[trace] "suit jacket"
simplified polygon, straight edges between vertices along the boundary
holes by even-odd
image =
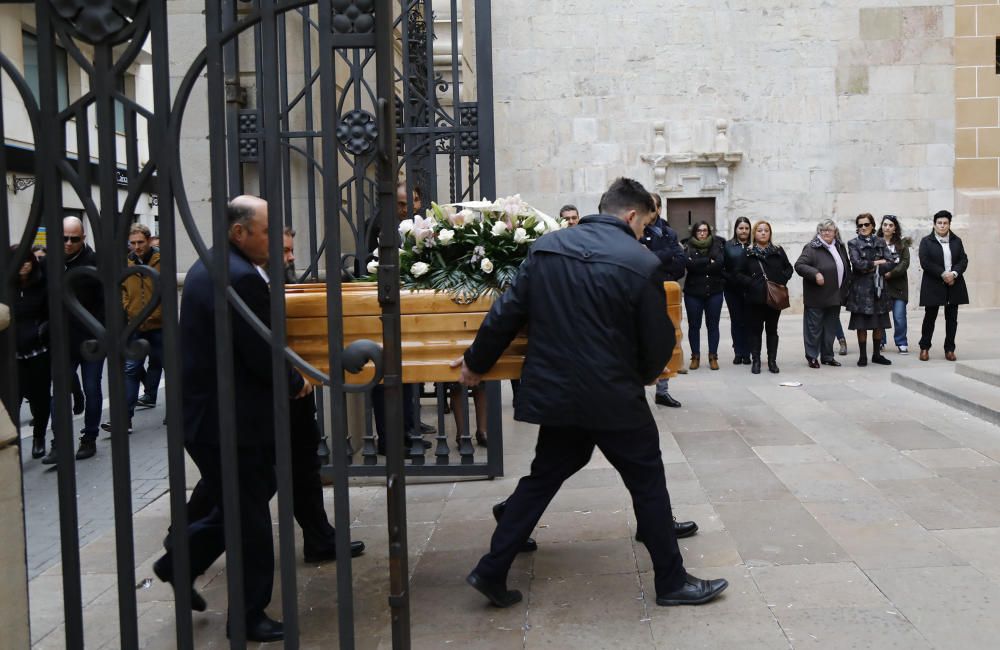
[[[656,279],[661,261],[637,241],[628,226],[614,216],[594,215],[583,218],[576,227],[548,233],[534,243],[512,286],[495,302],[465,356],[466,364],[475,372],[483,373],[490,369],[518,332],[527,325],[530,334],[515,413],[517,420],[552,426],[575,426],[592,429],[621,430],[650,424],[653,420],[646,399],[644,386],[652,382],[667,364],[675,344],[674,327],[666,313],[666,300],[662,282]]]
[[[919,260],[924,272],[922,277],[920,293],[920,306],[940,306],[952,304],[968,304],[969,298],[967,287],[964,277],[969,261],[961,239],[954,232],[950,233],[949,245],[952,261],[952,269],[960,274],[954,284],[949,287],[941,277],[945,270],[943,249],[933,232],[921,240],[919,247]]]
[[[199,259],[188,272],[183,289],[180,321],[183,379],[182,388],[185,434],[186,442],[213,445],[219,445],[219,406],[213,285],[209,270]],[[272,447],[274,443],[272,373],[270,342],[260,336],[244,318],[230,306],[236,416],[236,435],[239,446],[249,447],[253,446]],[[230,284],[251,310],[266,326],[270,326],[269,287],[252,263],[237,249],[227,244],[224,250],[229,254]],[[289,392],[276,397],[287,399],[301,390],[304,379],[288,365],[283,371],[288,377]],[[217,247],[209,251],[212,258],[220,252]]]

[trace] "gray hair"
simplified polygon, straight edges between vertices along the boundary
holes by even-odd
[[[827,230],[831,229],[835,232],[839,234],[839,230],[835,222],[831,219],[825,219],[820,221],[817,225],[816,230],[816,234],[819,235],[823,230]]]

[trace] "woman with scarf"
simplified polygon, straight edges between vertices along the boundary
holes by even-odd
[[[885,286],[891,300],[894,341],[900,355],[908,355],[907,325],[908,282],[907,273],[910,262],[910,238],[903,238],[901,228],[895,215],[884,215],[877,235],[884,240],[890,255],[898,260],[895,268],[884,274]],[[881,348],[885,347],[885,335],[883,334]]]
[[[769,372],[778,373],[779,368],[776,362],[778,343],[777,326],[781,311],[767,305],[767,285],[769,281],[785,286],[793,273],[793,269],[783,249],[772,242],[772,226],[766,221],[761,220],[752,225],[753,243],[747,251],[746,263],[741,271],[741,282],[745,288],[744,295],[748,310],[749,340],[751,351],[751,372],[758,375],[761,370],[762,335],[766,330],[766,347]]]
[[[51,381],[50,358],[48,347],[48,300],[47,285],[41,265],[30,251],[23,259],[19,270],[12,308],[16,329],[16,352],[20,398],[28,401],[32,418],[33,434],[32,459],[45,456],[45,441],[50,413],[50,385]],[[17,247],[11,246],[11,251],[16,253]]]
[[[951,231],[952,214],[943,210],[934,214],[934,230],[922,239],[919,246],[919,258],[923,272],[920,293],[920,306],[925,307],[920,343],[920,361],[928,361],[937,316],[940,306],[944,307],[946,330],[944,343],[945,359],[955,361],[955,338],[957,331],[957,317],[959,304],[969,304],[969,295],[964,277],[969,261],[961,239]]]
[[[723,274],[725,282],[724,295],[730,318],[734,355],[734,365],[751,364],[748,336],[747,307],[744,296],[744,288],[740,283],[744,276],[739,272],[747,263],[747,250],[751,243],[751,224],[748,218],[740,216],[736,219],[732,239],[727,242],[724,249],[725,259]]]
[[[803,323],[803,336],[806,358],[810,368],[819,368],[821,364],[832,366],[842,365],[834,358],[833,341],[836,336],[840,309],[846,297],[850,271],[849,256],[843,244],[836,239],[837,227],[831,219],[825,219],[817,225],[817,234],[804,248],[795,265],[795,270],[803,279],[803,296],[805,308]]]
[[[875,219],[870,213],[864,213],[856,216],[857,237],[848,242],[848,249],[852,270],[850,286],[848,292],[847,309],[851,314],[849,329],[856,330],[859,347],[858,367],[868,365],[867,348],[868,330],[872,331],[873,340],[871,361],[876,364],[891,365],[891,361],[881,355],[880,344],[883,331],[891,327],[889,315],[891,302],[884,278],[885,274],[895,268],[898,259],[889,252],[883,239],[875,234]]]
[[[690,370],[697,370],[700,364],[700,333],[703,316],[708,330],[709,365],[712,370],[718,370],[718,347],[720,336],[719,328],[723,299],[724,280],[723,275],[725,256],[723,239],[715,237],[707,221],[699,221],[692,226],[691,235],[686,244],[686,277],[684,289],[684,300],[688,323],[688,336],[691,349]]]

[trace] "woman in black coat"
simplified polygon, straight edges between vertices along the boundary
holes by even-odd
[[[772,229],[768,222],[762,220],[755,223],[753,227],[753,245],[747,250],[747,262],[741,270],[741,282],[745,288],[744,295],[748,309],[749,337],[752,361],[750,370],[754,374],[759,374],[761,369],[760,357],[762,345],[762,335],[766,330],[766,346],[769,372],[779,373],[776,361],[779,336],[776,330],[781,311],[767,305],[767,280],[785,286],[792,275],[793,269],[783,249],[772,242]]]
[[[846,248],[836,238],[837,228],[833,220],[827,219],[817,224],[817,236],[805,246],[795,265],[795,270],[803,279],[803,296],[805,308],[803,324],[803,336],[806,360],[811,368],[820,368],[820,363],[831,366],[841,366],[834,358],[833,341],[836,336],[841,304],[845,301],[850,277],[850,264]]]
[[[739,283],[744,276],[739,271],[746,265],[747,259],[746,252],[751,242],[751,223],[747,217],[738,217],[734,225],[733,238],[725,243],[725,260],[723,273],[725,281],[724,295],[730,318],[735,365],[750,364],[750,349],[748,339],[747,307],[744,296],[744,287]]]
[[[50,413],[50,386],[51,380],[50,357],[48,350],[48,304],[47,287],[41,266],[30,250],[19,270],[15,296],[12,307],[16,330],[16,351],[20,399],[28,401],[33,421],[33,435],[32,458],[39,458],[45,455],[45,439]],[[16,246],[10,250],[16,251]]]
[[[946,329],[944,347],[946,360],[955,361],[955,338],[957,331],[958,306],[970,302],[964,276],[969,262],[961,240],[951,230],[952,214],[943,209],[934,215],[934,231],[920,241],[919,258],[923,272],[920,294],[920,306],[925,306],[925,314],[922,325],[922,334],[919,344],[921,361],[928,360],[939,307],[944,306]]]
[[[871,362],[882,365],[890,365],[891,361],[882,356],[880,346],[883,331],[892,327],[889,315],[891,304],[889,293],[885,287],[884,274],[894,268],[898,260],[889,253],[884,240],[875,234],[875,219],[870,213],[862,213],[855,218],[858,236],[848,242],[848,251],[852,268],[851,280],[847,301],[847,309],[851,314],[849,329],[856,330],[859,347],[859,367],[868,365],[867,348],[868,329],[872,331],[873,344]]]
[[[684,300],[688,322],[688,335],[691,352],[690,370],[696,370],[700,364],[700,332],[703,316],[707,326],[709,351],[709,365],[712,370],[718,370],[718,347],[720,336],[719,327],[723,301],[725,244],[724,240],[715,236],[708,222],[700,221],[692,225],[691,236],[685,245],[686,273]]]

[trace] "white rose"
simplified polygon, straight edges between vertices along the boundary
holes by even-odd
[[[405,237],[409,233],[413,230],[414,223],[412,219],[405,219],[399,223],[399,227],[398,227],[401,238]]]
[[[498,221],[492,226],[491,233],[495,236],[500,236],[504,235],[508,231],[508,227],[506,223],[502,221]]]
[[[367,265],[367,270],[369,274],[375,274],[379,268],[379,264],[378,260],[371,260]]]
[[[480,267],[482,271],[488,274],[494,270],[494,266],[492,262],[489,258],[483,258],[480,263]]]
[[[442,229],[438,234],[438,240],[441,245],[445,246],[451,243],[455,235],[455,231],[450,229]]]
[[[520,244],[524,243],[530,239],[527,232],[524,228],[518,227],[514,232],[513,239],[515,243]]]
[[[545,222],[540,221],[534,226],[534,231],[539,234],[544,234],[547,229]]]
[[[415,277],[419,277],[425,274],[429,271],[429,264],[422,262],[415,262],[410,268],[411,274]]]

